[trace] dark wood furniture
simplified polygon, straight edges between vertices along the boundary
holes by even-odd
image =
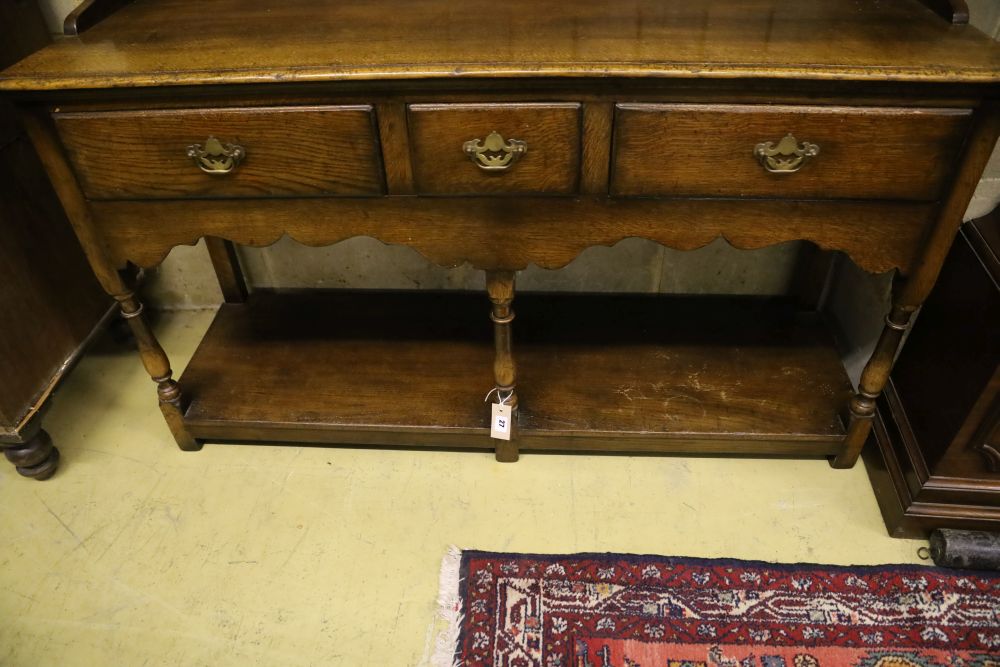
[[[971,27],[952,25],[916,0],[740,0],[537,3],[525,0],[325,2],[321,0],[136,0],[76,39],[63,40],[3,73],[0,88],[16,101],[98,277],[131,324],[171,432],[182,449],[198,449],[205,440],[296,441],[495,449],[500,460],[515,460],[521,449],[684,452],[832,456],[835,467],[852,466],[860,453],[902,335],[933,284],[1000,130],[995,100],[1000,82],[1000,47]],[[857,392],[853,391],[822,321],[789,311],[789,304],[721,299],[525,298],[514,330],[515,273],[530,264],[559,269],[585,249],[635,236],[680,249],[698,248],[721,236],[741,249],[801,239],[846,254],[866,270],[899,272],[892,310]],[[317,247],[361,234],[412,247],[442,267],[469,263],[485,272],[492,322],[463,294],[244,294],[228,243],[264,246],[285,235]],[[175,246],[208,237],[228,298],[179,383],[120,270],[129,262],[151,268]],[[510,442],[489,438],[490,400],[516,407],[518,419]]]
[[[863,453],[889,532],[898,537],[920,537],[936,528],[964,528],[1000,532],[1000,258],[1000,210],[988,216],[965,224],[891,374],[890,382],[879,402],[872,438]],[[949,392],[941,393],[939,387],[949,387]]]
[[[98,285],[29,140],[23,134],[9,105],[0,101],[0,316],[4,320],[0,330],[0,446],[21,475],[41,480],[54,474],[60,457],[42,426],[42,414],[53,389],[79,354],[101,318],[110,312],[111,302]],[[0,2],[0,66],[6,67],[51,41],[37,4],[33,1]]]

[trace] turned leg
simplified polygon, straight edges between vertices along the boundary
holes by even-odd
[[[137,342],[143,364],[156,385],[160,407],[172,434],[182,450],[197,450],[201,446],[186,430],[183,424],[184,400],[179,386],[173,379],[167,356],[142,316],[142,306],[118,270],[126,262],[113,260],[109,255],[106,243],[94,221],[90,205],[79,186],[75,175],[66,158],[49,114],[38,112],[21,114],[21,119],[45,167],[57,195],[78,238],[96,277],[105,291],[115,298]]]
[[[167,356],[149,326],[142,316],[143,305],[131,291],[123,294],[113,295],[119,304],[122,316],[128,323],[137,343],[143,365],[156,385],[160,408],[171,432],[179,447],[186,451],[195,451],[201,449],[201,444],[188,433],[183,423],[183,416],[186,404],[179,385],[172,377],[172,372]]]
[[[852,399],[849,407],[848,430],[842,450],[831,463],[838,468],[851,467],[856,461],[871,429],[876,400],[886,384],[899,346],[915,312],[924,301],[932,289],[976,187],[1000,136],[1000,106],[990,102],[977,111],[961,165],[949,194],[941,206],[925,240],[920,259],[912,268],[912,272],[898,293],[894,290],[893,306],[874,352],[863,372],[858,392]]]
[[[59,450],[55,448],[49,435],[45,430],[39,428],[21,444],[3,444],[6,459],[15,465],[17,472],[23,476],[40,481],[48,479],[56,472],[60,457]]]
[[[850,468],[855,464],[867,439],[871,429],[876,407],[876,401],[887,383],[898,350],[904,335],[910,324],[916,308],[911,306],[894,305],[885,320],[885,324],[874,351],[862,373],[858,390],[850,400],[847,433],[842,450],[832,461],[832,466],[836,468]]]
[[[511,323],[514,319],[514,312],[511,306],[514,297],[515,275],[513,271],[488,271],[486,275],[487,289],[492,306],[491,318],[494,323],[495,356],[494,363],[495,392],[496,400],[512,407],[511,440],[496,440],[495,456],[499,462],[516,462],[520,456],[516,439],[517,408],[518,402],[516,391],[516,371],[512,351]]]

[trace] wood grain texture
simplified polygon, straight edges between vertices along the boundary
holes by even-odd
[[[977,113],[974,125],[959,168],[946,197],[928,234],[912,274],[893,297],[893,304],[875,349],[861,375],[858,392],[852,399],[850,405],[850,419],[843,449],[831,463],[836,467],[849,467],[854,465],[868,439],[877,406],[876,402],[886,384],[903,339],[903,334],[913,321],[914,314],[923,303],[936,281],[968,205],[1000,135],[1000,107],[991,101]]]
[[[101,287],[107,294],[115,297],[128,293],[128,289],[119,270],[125,268],[127,263],[115,265],[104,240],[95,226],[92,211],[67,160],[49,116],[45,114],[27,112],[21,114],[21,120],[44,167],[65,213],[78,239],[90,266]]]
[[[493,368],[496,393],[492,397],[493,404],[499,402],[512,408],[509,436],[508,440],[495,439],[495,459],[500,462],[516,462],[519,457],[518,434],[518,398],[516,390],[517,376],[515,358],[513,351],[513,323],[515,315],[512,305],[515,294],[515,273],[508,271],[486,271],[486,286],[491,305],[490,317],[494,324],[494,359]]]
[[[71,358],[113,303],[100,291],[39,162],[28,141],[22,138],[0,149],[0,315],[5,323],[0,330],[0,428],[16,429],[65,362]]]
[[[56,131],[48,114],[24,113],[21,117],[25,127],[51,180],[56,193],[73,228],[94,274],[104,291],[115,299],[137,342],[142,363],[156,385],[159,404],[172,435],[181,449],[197,449],[199,445],[185,429],[181,420],[185,399],[172,375],[168,358],[142,315],[142,304],[135,298],[134,287],[127,283],[121,271],[111,261],[105,241],[96,228],[89,204],[79,186],[57,138]]]
[[[482,397],[493,385],[491,327],[481,295],[468,294],[454,301],[423,292],[389,298],[378,293],[349,294],[312,291],[278,293],[258,289],[245,304],[224,304],[180,380],[193,399],[184,420],[195,433],[217,421],[240,422],[266,429],[265,422],[288,425],[382,430],[401,428],[481,436],[480,446],[492,448],[487,431],[489,411]]]
[[[486,276],[487,291],[492,306],[490,315],[494,325],[494,344],[495,348],[494,367],[495,387],[505,396],[509,393],[511,397],[508,403],[516,408],[517,403],[515,390],[516,380],[516,366],[512,349],[512,325],[515,315],[512,305],[515,288],[515,273],[510,271],[487,271]]]
[[[578,187],[580,164],[580,105],[575,103],[544,104],[526,103],[522,104],[458,104],[436,105],[413,104],[409,106],[410,139],[416,189],[419,194],[572,194]],[[528,152],[504,171],[485,171],[474,164],[462,149],[467,140],[484,140],[494,130],[506,140],[516,139],[526,142]]]
[[[388,193],[392,195],[406,195],[414,193],[414,179],[410,153],[410,146],[405,103],[399,102],[383,102],[376,105],[380,143]]]
[[[939,198],[952,172],[970,125],[972,110],[777,106],[618,104],[617,109],[612,191],[614,195],[640,195],[814,198],[892,199],[932,201]],[[756,144],[766,142],[778,143],[789,133],[801,142],[817,144],[821,150],[796,173],[769,174],[753,154]]]
[[[927,297],[935,282],[986,167],[1000,137],[1000,103],[989,101],[977,112],[969,139],[965,147],[960,166],[955,172],[947,195],[942,204],[920,254],[920,260],[899,296],[899,303],[910,308],[918,307]]]
[[[793,307],[766,300],[693,300],[658,297],[522,296],[515,347],[522,367],[519,447],[531,449],[642,451],[692,451],[823,455],[835,450],[844,432],[836,414],[850,387],[834,347],[821,325],[795,319]],[[181,379],[193,399],[184,421],[197,437],[250,440],[286,439],[331,443],[459,446],[492,449],[482,395],[493,382],[490,322],[481,316],[483,300],[476,294],[307,292],[303,293],[254,292],[247,304],[224,304]],[[607,318],[591,318],[590,310],[608,314]]]
[[[490,447],[482,397],[487,387],[517,380],[521,407],[517,440],[505,454],[528,449],[837,455],[838,465],[850,465],[865,438],[905,327],[931,287],[1000,130],[1000,47],[971,28],[949,25],[915,0],[641,0],[618,4],[589,0],[571,3],[311,0],[138,0],[81,37],[63,41],[0,75],[0,89],[11,91],[97,277],[130,322],[169,428],[183,449],[197,449],[202,438]],[[738,248],[758,248],[798,239],[843,252],[868,271],[898,270],[908,278],[851,405],[851,423],[840,422],[850,388],[831,343],[816,322],[798,322],[784,306],[763,302],[601,299],[519,301],[519,328],[497,327],[492,353],[482,296],[267,296],[224,307],[187,373],[193,389],[182,393],[164,352],[141,316],[142,306],[117,271],[130,262],[153,267],[173,247],[206,237],[260,247],[285,236],[315,247],[362,235],[414,248],[441,267],[467,263],[490,272],[495,321],[505,324],[516,269],[563,267],[587,248],[640,236],[677,249],[695,249],[722,237]],[[823,150],[801,173],[775,180],[753,161],[753,146],[791,133]],[[527,155],[504,174],[483,174],[462,152],[462,142],[494,132],[529,142]],[[186,148],[211,136],[246,146],[247,160],[230,178],[203,175],[188,159]],[[611,150],[615,103],[620,127]]]
[[[38,480],[50,479],[59,465],[59,451],[42,427],[42,418],[52,392],[82,353],[112,305],[97,284],[34,150],[23,134],[14,107],[0,99],[0,320],[0,447],[20,475]],[[37,2],[0,2],[0,68],[6,67],[52,41]]]
[[[320,195],[382,195],[384,189],[372,108],[365,105],[348,106],[130,111],[101,113],[54,113],[55,122],[85,194],[92,199],[119,199]],[[230,174],[204,174],[186,153],[188,145],[205,143],[210,136],[245,147],[246,157]]]
[[[452,267],[468,262],[476,268],[520,270],[533,263],[545,268],[561,268],[591,245],[613,245],[628,237],[643,237],[676,249],[693,250],[721,237],[740,249],[760,248],[790,240],[808,239],[827,249],[843,250],[866,271],[883,272],[897,267],[905,273],[914,265],[934,209],[928,205],[844,202],[785,202],[750,200],[611,200],[604,198],[402,198],[202,201],[195,208],[184,202],[97,202],[92,207],[106,244],[118,264],[130,261],[144,267],[156,266],[174,245],[195,243],[202,235],[218,236],[244,245],[267,246],[286,234],[305,245],[319,246],[366,234],[389,244],[409,245],[439,266]],[[782,224],[759,224],[764,220],[780,220]]]
[[[847,414],[847,432],[842,450],[831,461],[831,465],[836,468],[850,468],[855,465],[869,436],[877,407],[877,400],[888,382],[893,364],[905,334],[913,320],[914,310],[894,304],[886,317],[884,326],[873,351],[861,374],[856,392],[850,401]]]
[[[581,191],[588,194],[603,194],[609,191],[610,159],[614,117],[612,104],[606,103],[591,102],[584,105],[583,114],[583,153],[581,181]]]
[[[200,449],[200,443],[193,439],[183,426],[182,417],[187,405],[187,397],[183,394],[177,381],[173,379],[173,374],[168,357],[143,315],[144,306],[132,292],[114,296],[118,302],[122,317],[126,320],[135,339],[143,366],[156,386],[156,391],[160,409],[169,428],[177,444],[182,450],[189,451]]]
[[[515,353],[518,359],[522,434],[600,438],[604,434],[626,431],[634,437],[670,434],[685,438],[785,442],[799,440],[827,444],[815,454],[838,449],[844,433],[838,414],[851,389],[831,338],[818,318],[797,315],[794,304],[781,299],[618,296],[603,299],[588,295],[533,301],[530,294],[520,294]]]
[[[646,0],[613,3],[595,0],[540,5],[532,0],[510,0],[501,4],[487,0],[428,0],[418,3],[401,0],[330,2],[311,0],[211,0],[136,0],[78,38],[66,39],[10,70],[0,84],[6,90],[410,78],[581,76],[757,77],[768,78],[994,82],[1000,79],[1000,47],[972,27],[951,25],[911,0]]]

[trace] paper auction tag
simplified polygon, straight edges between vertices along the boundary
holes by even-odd
[[[493,402],[492,407],[491,434],[492,438],[504,440],[510,440],[511,436],[511,422],[512,418],[510,406]]]

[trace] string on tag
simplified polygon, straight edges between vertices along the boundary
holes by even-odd
[[[506,405],[513,395],[515,390],[511,389],[507,393],[504,397],[500,388],[501,387],[494,386],[487,394],[484,399],[484,402],[488,402],[491,396],[495,394],[497,395],[499,405]]]

